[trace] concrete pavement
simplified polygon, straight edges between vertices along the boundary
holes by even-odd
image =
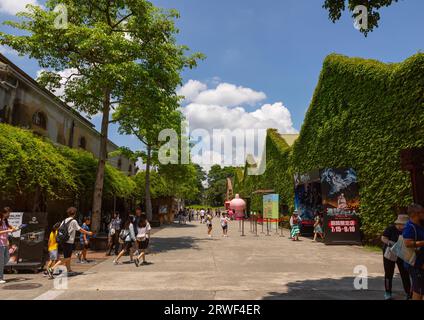
[[[26,282],[40,283],[41,287],[19,292],[0,287],[0,300],[8,290],[8,298],[17,299],[121,299],[125,300],[138,299],[182,300],[189,299],[349,299],[382,299],[384,291],[384,278],[381,253],[354,246],[326,246],[320,243],[314,243],[308,238],[302,238],[302,242],[292,242],[287,237],[288,231],[283,238],[274,233],[268,237],[260,232],[258,238],[249,232],[249,223],[246,223],[246,237],[241,237],[238,231],[238,222],[231,222],[229,229],[229,238],[222,238],[219,221],[214,220],[214,235],[212,239],[207,238],[206,226],[196,221],[183,226],[175,224],[160,230],[152,236],[150,253],[147,258],[150,264],[136,268],[134,264],[126,263],[128,256],[123,259],[124,264],[116,266],[112,264],[113,257],[98,264],[77,276],[69,278],[67,290],[58,291],[52,288],[52,283],[38,275]],[[355,277],[354,268],[359,265],[366,266],[368,273],[368,290],[356,290],[353,285]],[[394,282],[395,293],[401,298],[402,290],[398,276]]]

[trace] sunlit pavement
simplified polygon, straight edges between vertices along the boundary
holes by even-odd
[[[205,226],[196,221],[185,225],[174,224],[158,231],[152,236],[150,253],[147,259],[150,264],[137,268],[132,264],[128,263],[129,257],[124,257],[121,265],[112,265],[113,257],[103,261],[103,254],[99,254],[98,264],[79,266],[74,264],[74,270],[80,273],[68,279],[68,288],[59,290],[53,288],[53,281],[45,278],[41,275],[6,275],[6,279],[10,281],[5,285],[0,285],[0,299],[159,299],[163,300],[172,299],[316,299],[382,299],[384,292],[384,279],[381,253],[354,246],[326,246],[320,243],[314,243],[308,238],[302,238],[300,243],[289,241],[287,229],[282,237],[273,231],[269,237],[261,233],[261,226],[258,227],[258,237],[251,233],[249,222],[245,224],[245,237],[240,237],[238,221],[230,223],[229,238],[222,238],[219,222],[215,219],[213,237],[208,239]],[[355,275],[354,270],[357,265],[366,266],[368,273],[368,290],[356,290],[354,286]],[[394,281],[395,297],[403,299],[400,280],[397,276]],[[15,284],[25,286],[19,290],[13,288]]]

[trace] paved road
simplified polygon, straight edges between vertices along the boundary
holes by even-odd
[[[274,234],[268,237],[263,234],[256,237],[249,232],[249,223],[246,224],[246,237],[240,237],[237,221],[230,224],[229,238],[223,238],[220,233],[218,221],[215,221],[214,237],[210,240],[206,234],[206,226],[196,222],[185,225],[174,225],[157,231],[152,240],[151,252],[148,256],[149,265],[137,268],[132,264],[112,265],[112,258],[95,265],[81,274],[69,279],[67,290],[53,290],[51,281],[44,279],[41,275],[19,276],[8,275],[6,279],[25,277],[19,281],[9,283],[0,288],[0,299],[135,299],[219,299],[381,299],[383,295],[382,255],[356,246],[326,246],[320,243],[313,243],[307,237],[296,243],[288,240],[286,230],[284,238]],[[368,290],[359,291],[354,289],[354,268],[358,265],[366,266],[368,270]],[[11,290],[6,288],[16,283],[40,285],[29,290]],[[395,290],[400,298],[401,293],[400,280],[395,278]]]

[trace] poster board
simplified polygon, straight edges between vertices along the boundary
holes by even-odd
[[[9,266],[38,265],[42,266],[43,260],[45,233],[47,225],[47,213],[14,212],[12,212],[8,220],[13,227],[18,227],[24,224],[28,226],[19,231],[11,234],[9,246],[10,259],[7,265]]]
[[[351,168],[328,168],[321,171],[321,182],[322,198],[324,209],[324,222],[325,244],[361,244],[360,220],[359,209],[360,202],[358,181],[356,171]]]
[[[277,194],[269,194],[263,196],[263,215],[264,219],[274,220],[278,221],[279,217],[279,195]]]

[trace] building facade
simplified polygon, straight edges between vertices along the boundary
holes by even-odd
[[[49,91],[39,85],[36,81],[5,57],[4,55],[0,54],[0,122],[7,123],[12,125],[30,129],[36,134],[49,138],[52,142],[70,147],[83,149],[90,152],[97,158],[100,150],[100,133],[95,129],[94,125],[80,114]],[[134,162],[123,156],[108,159],[109,163],[123,172],[128,175],[134,175],[137,170]],[[112,152],[118,149],[118,146],[111,141],[108,142],[108,152]]]

